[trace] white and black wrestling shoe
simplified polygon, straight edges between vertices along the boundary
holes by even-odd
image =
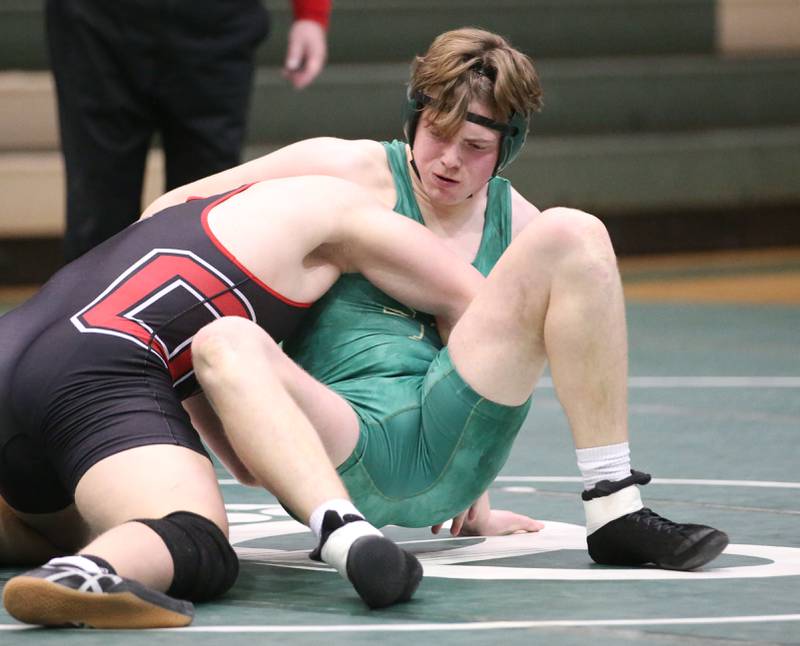
[[[319,546],[309,555],[313,560],[322,561],[332,566],[343,576],[349,580],[361,598],[370,608],[377,609],[410,600],[422,579],[423,571],[420,563],[415,556],[402,549],[359,516],[354,514],[346,514],[342,517],[335,511],[329,510],[324,513]]]
[[[661,568],[686,571],[700,568],[720,555],[730,541],[724,532],[705,525],[677,523],[661,516],[642,505],[637,486],[650,483],[651,475],[631,470],[631,476],[618,482],[602,481],[582,494],[587,517],[587,542],[590,556],[597,563],[607,565],[635,566],[652,563]]]
[[[191,602],[176,599],[131,580],[119,576],[83,557],[54,558],[41,567],[11,578],[3,590],[3,604],[10,615],[21,622],[43,626],[62,626],[116,629],[170,627],[186,626],[193,620],[194,608]]]

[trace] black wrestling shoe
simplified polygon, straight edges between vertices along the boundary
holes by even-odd
[[[350,548],[347,560],[347,576],[360,596],[369,607],[375,609],[385,607],[410,600],[422,579],[423,572],[422,567],[416,557],[402,549],[389,539],[379,536],[365,536],[356,540]]]
[[[599,564],[632,566],[653,563],[661,568],[675,570],[691,570],[701,567],[718,556],[728,544],[728,536],[723,532],[704,525],[676,523],[661,516],[646,507],[622,516],[602,526],[587,537],[589,553],[592,559]]]
[[[102,569],[97,573],[89,572],[74,564],[58,564],[58,558],[43,566],[10,579],[4,588],[3,603],[10,615],[21,622],[43,626],[59,626],[105,628],[109,629],[175,627],[185,626],[191,623],[194,613],[193,604],[172,597]]]
[[[402,549],[386,537],[374,534],[369,534],[357,538],[349,547],[346,558],[346,576],[364,602],[372,609],[382,608],[398,603],[409,601],[418,587],[423,575],[422,567],[416,557]],[[346,513],[342,519],[336,511],[328,510],[323,517],[320,545],[309,555],[314,560],[323,561],[323,549],[329,540],[336,541],[335,532],[350,523],[366,521],[360,516]]]

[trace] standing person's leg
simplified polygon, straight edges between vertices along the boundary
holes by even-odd
[[[4,590],[4,603],[9,613],[24,622],[46,625],[83,624],[97,627],[124,628],[187,625],[193,614],[191,604],[177,599],[200,601],[221,595],[234,583],[239,564],[227,538],[227,519],[212,464],[205,455],[179,445],[151,445],[130,449],[103,459],[90,467],[79,481],[75,494],[77,508],[95,538],[73,556],[53,559],[40,568],[11,579]]]
[[[192,350],[197,378],[224,427],[225,434],[236,455],[256,481],[270,491],[302,521],[310,526],[321,542],[311,557],[326,562],[351,582],[364,601],[372,607],[382,607],[410,599],[421,579],[422,569],[415,557],[399,548],[365,520],[353,504],[331,461],[344,459],[356,444],[359,430],[355,414],[345,402],[303,373],[267,334],[252,322],[238,317],[226,317],[208,325],[195,335]],[[312,399],[311,413],[315,419],[325,419],[325,444],[302,408]]]
[[[268,33],[267,11],[259,0],[241,0],[221,3],[216,0],[201,0],[197,2],[172,4],[165,18],[172,38],[164,44],[168,63],[160,69],[161,80],[159,84],[160,126],[166,166],[166,191],[238,165],[245,136],[255,68],[255,50]]]
[[[145,160],[152,132],[147,101],[136,88],[137,66],[147,67],[138,42],[128,36],[137,32],[148,19],[138,8],[132,12],[128,2],[110,3],[93,0],[48,0],[46,11],[47,35],[51,65],[56,83],[61,141],[66,170],[67,218],[64,247],[65,261],[73,260],[136,220],[139,216]]]
[[[486,283],[450,336],[449,351],[458,373],[476,392],[497,403],[519,405],[529,397],[545,365],[549,362],[556,391],[570,424],[586,491],[584,495],[590,555],[601,563],[633,564],[653,561],[664,568],[693,569],[716,557],[728,543],[725,534],[707,527],[675,524],[643,508],[636,484],[646,484],[650,477],[630,470],[627,419],[627,338],[622,288],[611,243],[601,222],[589,214],[569,209],[550,209],[532,222],[520,233],[489,275]]]

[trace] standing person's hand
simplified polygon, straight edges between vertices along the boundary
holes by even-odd
[[[291,82],[296,89],[302,89],[311,83],[318,75],[324,67],[327,57],[327,34],[322,25],[314,20],[302,19],[293,22],[289,32],[287,52],[282,75]]]

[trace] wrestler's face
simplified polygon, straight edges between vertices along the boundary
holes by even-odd
[[[453,138],[444,138],[431,124],[423,112],[415,136],[413,154],[424,192],[431,201],[447,205],[458,204],[482,189],[491,177],[498,159],[500,133],[484,126],[465,120]],[[469,105],[469,111],[491,119],[495,118],[491,111],[480,103],[474,102]]]

